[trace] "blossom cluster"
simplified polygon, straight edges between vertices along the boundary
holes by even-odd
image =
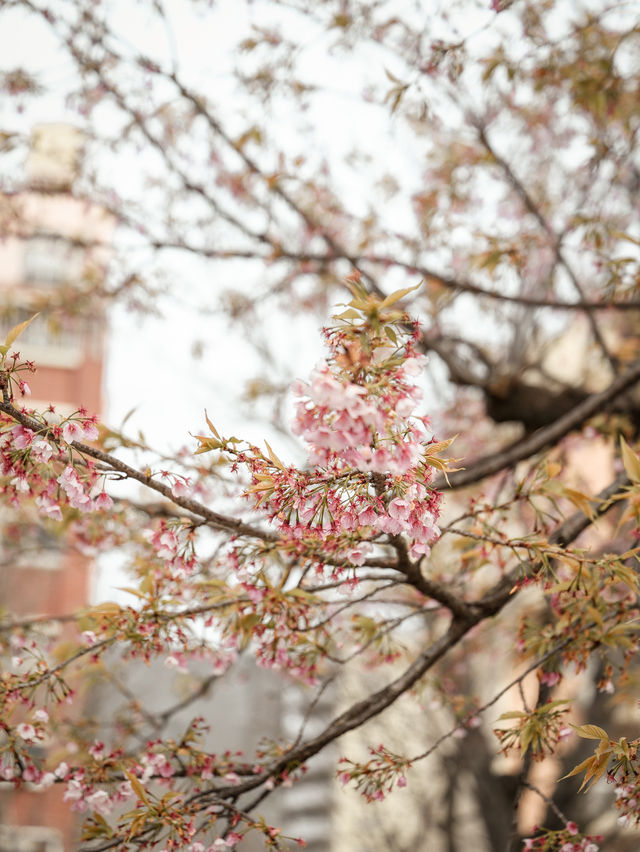
[[[79,657],[95,660],[121,637],[126,640],[125,657],[162,655],[166,666],[183,671],[195,655],[212,660],[215,675],[224,671],[247,642],[251,642],[259,665],[282,670],[310,685],[317,681],[320,660],[333,637],[310,603],[311,592],[270,581],[263,554],[272,546],[316,564],[316,570],[363,566],[376,545],[403,535],[414,559],[426,554],[439,533],[437,523],[441,496],[431,485],[433,440],[426,417],[415,414],[422,393],[413,378],[423,369],[423,358],[415,352],[417,330],[410,331],[403,313],[388,314],[377,303],[325,332],[330,354],[306,383],[298,383],[294,430],[308,445],[310,466],[303,470],[282,464],[269,447],[266,455],[254,446],[240,451],[237,439],[207,440],[207,447],[232,454],[234,466],[245,466],[252,480],[246,493],[280,531],[252,544],[232,542],[226,553],[234,573],[207,583],[195,551],[197,527],[189,520],[156,522],[141,544],[135,568],[142,579],[135,607],[107,604],[86,615]],[[244,773],[260,774],[261,767],[246,768],[194,749],[161,742],[147,743],[136,756],[94,742],[70,767],[63,762],[54,769],[40,767],[28,757],[31,746],[47,741],[46,721],[31,713],[9,730],[21,760],[2,763],[2,780],[48,785],[65,784],[64,800],[75,810],[87,814],[94,830],[136,803],[154,811],[154,788],[167,788],[165,821],[181,838],[181,847],[197,852],[232,848],[242,835],[231,831],[208,845],[196,839],[196,819],[183,794],[174,790],[177,779],[189,775],[197,786],[216,778],[233,787]],[[1,486],[14,502],[29,499],[46,519],[62,520],[68,508],[82,515],[111,507],[111,500],[101,487],[104,475],[77,444],[99,438],[95,419],[81,410],[55,424],[50,415],[26,414],[16,420],[0,421]],[[354,763],[349,774],[369,798],[381,798],[393,785],[404,786],[407,761],[380,747],[362,772]],[[163,472],[175,500],[191,498],[199,486],[185,477]],[[215,626],[217,640],[212,644],[192,630],[194,613],[203,614],[213,600],[217,614],[205,614],[204,627]],[[60,679],[60,697],[68,697],[72,688]],[[265,785],[290,782],[285,772]],[[45,658],[39,668],[49,676]]]
[[[616,808],[620,813],[617,821],[624,827],[632,827],[640,824],[640,776],[636,770],[637,763],[629,759],[625,766],[620,768],[616,773],[610,771],[607,775],[607,782],[614,785],[615,800]]]
[[[163,521],[154,529],[146,531],[145,535],[156,555],[162,562],[167,570],[167,576],[175,580],[181,580],[193,574],[197,567],[197,560],[193,545],[193,531],[180,524],[171,525]]]
[[[523,841],[523,852],[599,852],[599,844],[602,840],[601,836],[589,836],[581,834],[577,824],[570,820],[562,830],[548,830],[542,829],[538,836],[527,838]]]
[[[316,466],[325,467],[336,457],[357,470],[400,476],[417,465],[422,453],[421,442],[425,439],[424,424],[418,421],[412,426],[408,421],[421,397],[420,388],[407,381],[407,376],[419,374],[426,359],[422,356],[412,356],[378,373],[375,383],[368,387],[366,383],[355,383],[343,375],[335,376],[327,362],[314,370],[310,384],[298,381],[293,389],[299,398],[292,431],[304,438],[311,448],[310,462]]]
[[[74,441],[95,441],[99,436],[95,416],[90,416],[82,409],[73,416],[59,424],[50,425],[43,421],[40,431],[21,424],[8,424],[0,435],[0,474],[5,479],[1,489],[14,506],[26,499],[34,499],[41,516],[60,521],[63,517],[62,510],[65,505],[85,513],[110,509],[113,503],[112,499],[99,485],[100,478],[94,466],[90,462],[84,463],[81,476],[71,461],[68,450]],[[56,465],[59,471],[64,464],[62,471],[57,475]]]
[[[386,327],[384,313],[370,306],[364,311],[351,310],[358,322],[342,322],[324,332],[330,356],[314,370],[309,383],[298,381],[293,388],[298,397],[292,431],[304,439],[309,449],[310,472],[285,466],[269,447],[267,456],[255,447],[242,451],[214,431],[216,440],[199,436],[201,452],[219,448],[232,454],[251,473],[252,483],[247,493],[261,509],[266,510],[285,538],[293,542],[321,541],[323,553],[332,553],[355,566],[363,565],[374,541],[382,535],[407,537],[412,559],[429,553],[430,546],[439,536],[438,519],[441,494],[430,486],[432,463],[429,449],[434,443],[427,417],[414,414],[422,393],[412,379],[422,371],[425,358],[415,352],[417,329],[407,332],[402,324],[407,319],[401,313]]]
[[[400,788],[407,786],[406,773],[412,763],[405,757],[395,754],[381,744],[374,748],[368,748],[372,758],[367,762],[362,764],[344,758],[339,762],[343,767],[338,773],[338,780],[344,785],[354,782],[357,789],[368,802],[383,800],[387,794],[393,790],[394,785]]]

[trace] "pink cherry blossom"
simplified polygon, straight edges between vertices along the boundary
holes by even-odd
[[[172,495],[179,498],[184,497],[188,498],[191,496],[192,490],[189,479],[176,478],[171,488]]]
[[[62,435],[66,443],[72,443],[73,441],[80,440],[84,437],[84,432],[82,427],[77,421],[69,420],[62,425]]]
[[[47,463],[53,454],[53,449],[49,443],[41,438],[33,442],[31,449],[32,456],[38,463]]]
[[[89,441],[96,441],[99,437],[99,432],[97,427],[95,423],[91,420],[85,420],[82,425],[82,431],[84,440]]]
[[[94,500],[94,507],[99,510],[110,510],[113,506],[113,500],[106,492],[102,491],[98,495]]]
[[[16,729],[18,734],[24,741],[29,743],[34,742],[37,738],[37,732],[34,726],[30,724],[24,723],[20,723]]]
[[[115,804],[110,799],[109,794],[104,790],[97,790],[86,796],[85,801],[88,808],[104,816],[110,814]]]
[[[37,783],[40,780],[41,774],[33,764],[28,764],[24,769],[22,773],[22,779],[25,781]]]
[[[47,495],[37,496],[35,501],[41,515],[48,517],[54,520],[61,521],[63,517],[61,509],[57,502]]]
[[[30,446],[33,442],[36,434],[30,429],[19,424],[13,427],[10,431],[13,436],[13,444],[16,449],[24,449]]]

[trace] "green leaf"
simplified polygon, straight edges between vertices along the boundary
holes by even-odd
[[[520,734],[520,747],[523,755],[525,755],[534,738],[535,732],[535,726],[531,720],[528,724],[526,724]]]
[[[384,69],[386,75],[390,81],[399,85],[404,85],[403,81],[401,80],[386,68]]]
[[[340,28],[345,29],[349,27],[352,21],[351,17],[346,14],[336,14],[332,20],[330,26],[332,28]]]
[[[125,592],[135,596],[142,599],[147,600],[149,595],[143,593],[136,589],[131,587],[115,587],[117,590]]]
[[[138,406],[134,406],[127,412],[122,421],[119,429],[123,429],[126,424],[128,421],[136,411]]]
[[[195,438],[200,441],[200,445],[197,450],[195,450],[194,454],[199,454],[223,448],[223,446],[220,441],[206,436],[194,435]]]
[[[592,521],[596,519],[596,514],[589,502],[592,498],[578,490],[564,486],[563,489],[564,495],[581,511]]]

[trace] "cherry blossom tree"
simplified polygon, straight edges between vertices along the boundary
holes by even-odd
[[[2,618],[1,775],[7,784],[63,787],[68,805],[82,814],[84,852],[121,848],[218,850],[259,835],[267,849],[305,845],[261,817],[261,803],[302,776],[307,761],[336,742],[342,751],[336,778],[370,802],[372,828],[394,849],[401,843],[380,815],[381,800],[420,789],[420,766],[435,766],[447,848],[457,850],[455,807],[466,798],[477,805],[481,849],[584,850],[633,848],[640,809],[637,720],[619,709],[637,705],[637,541],[639,521],[638,353],[638,25],[635,4],[552,0],[425,2],[270,0],[234,4],[241,32],[221,27],[228,4],[139,2],[134,11],[91,0],[6,0],[0,6],[7,27],[19,24],[54,42],[69,71],[54,83],[24,65],[4,69],[0,81],[14,108],[2,129],[4,233],[19,237],[26,228],[17,160],[28,145],[26,130],[47,97],[84,131],[87,150],[73,192],[108,211],[119,223],[108,273],[42,295],[35,307],[55,320],[122,300],[143,312],[197,278],[199,305],[225,312],[274,367],[247,389],[254,406],[276,401],[272,424],[285,449],[231,435],[217,412],[183,453],[169,454],[102,424],[84,408],[66,415],[29,405],[29,373],[37,368],[18,352],[29,320],[11,328],[1,349],[2,520],[19,549],[40,528],[94,551],[127,553],[133,604],[105,603],[60,617]],[[216,679],[231,671],[243,653],[305,687],[309,712],[329,683],[342,682],[349,697],[319,732],[243,755],[207,751],[206,720],[195,717],[177,739],[139,714],[141,696],[131,695],[132,726],[96,734],[77,724],[83,676],[91,682],[113,659],[205,668]],[[271,319],[279,313],[312,316],[322,332],[326,355],[306,379],[279,360]],[[208,80],[185,60],[181,13],[227,42],[224,69]],[[419,745],[393,735],[393,707],[418,706],[438,731]],[[118,490],[123,480],[138,483],[147,497],[134,503]],[[56,620],[66,625],[63,642],[54,642],[44,627]],[[356,735],[368,744],[366,758],[350,751]],[[66,238],[87,253],[105,246]],[[343,105],[327,126],[326,103]],[[294,437],[307,460],[291,461]],[[472,792],[460,790],[461,775],[473,778]],[[420,834],[406,848],[427,848]],[[526,823],[533,808],[541,827]]]

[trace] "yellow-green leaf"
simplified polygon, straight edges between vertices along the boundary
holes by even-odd
[[[455,436],[447,440],[436,442],[430,444],[425,448],[424,453],[427,456],[432,456],[449,447],[453,442],[457,436]]]
[[[265,439],[265,444],[267,448],[270,459],[277,468],[284,471],[285,467],[281,461],[274,452],[267,441]]]
[[[535,728],[532,722],[525,725],[520,734],[519,741],[520,739],[520,746],[523,756],[527,752],[534,738],[535,733]]]
[[[335,318],[344,320],[351,319],[358,319],[362,316],[360,312],[354,308],[349,308],[339,314],[335,315]]]
[[[114,616],[119,615],[122,611],[121,607],[116,603],[114,602],[107,601],[90,608],[86,611],[85,615],[90,616]]]
[[[250,632],[261,620],[261,616],[257,613],[250,613],[241,617],[239,621],[239,625],[243,632]]]
[[[120,591],[126,592],[137,597],[145,600],[148,599],[148,595],[134,588],[130,587],[114,587]]]
[[[124,773],[130,782],[132,787],[138,798],[146,804],[149,802],[147,794],[142,784],[138,778],[130,772],[124,769]]]
[[[210,419],[209,419],[207,411],[205,409],[205,417],[207,424],[209,427],[212,433],[220,440],[221,440],[220,436]]]
[[[622,459],[625,470],[631,481],[637,484],[640,483],[640,460],[636,454],[628,445],[622,436],[620,436],[620,442]]]
[[[198,435],[193,436],[200,442],[200,446],[195,450],[194,454],[199,454],[223,448],[223,444],[218,440],[204,436]]]
[[[388,295],[379,305],[378,310],[381,311],[389,307],[410,293],[418,289],[422,286],[422,281],[420,283],[412,287],[400,289]]]
[[[606,731],[597,725],[587,724],[580,726],[571,725],[578,735],[584,738],[593,739],[608,739],[608,735]]]
[[[568,487],[563,488],[566,497],[581,511],[591,520],[595,519],[596,515],[589,501],[592,499],[582,492]]]
[[[587,758],[580,763],[576,766],[568,773],[559,780],[564,780],[568,778],[572,777],[586,770],[596,758],[592,756]]]
[[[591,780],[590,786],[602,777],[608,766],[610,756],[608,752],[598,757],[594,758],[594,761],[586,773],[584,780],[579,790],[582,790]]]
[[[39,314],[37,313],[29,319],[13,327],[7,334],[5,341],[5,345],[8,349],[30,324]]]
[[[397,335],[394,329],[390,326],[386,326],[384,330],[386,335],[392,343],[396,346],[398,345]]]

